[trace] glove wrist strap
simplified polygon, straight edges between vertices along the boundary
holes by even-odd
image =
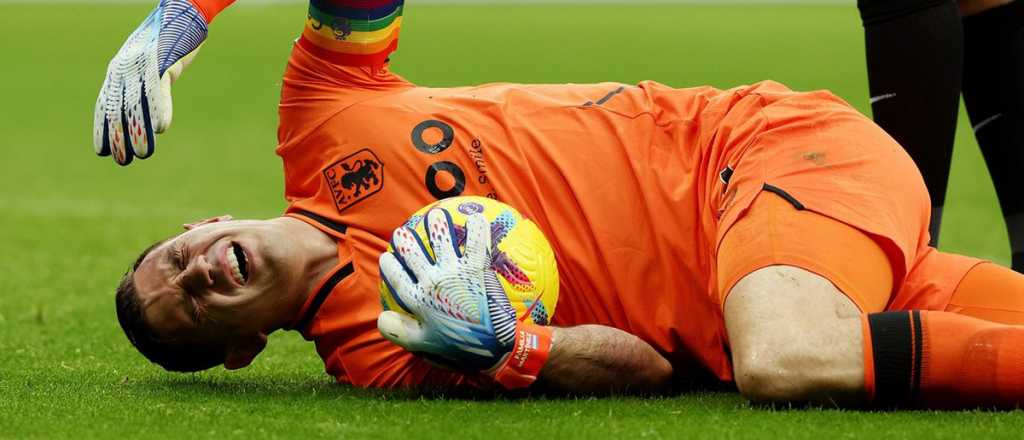
[[[515,389],[528,387],[535,381],[541,370],[546,363],[552,347],[552,338],[553,330],[549,327],[530,324],[521,324],[517,326],[515,342],[512,350],[498,366],[489,372],[496,381],[507,389]]]

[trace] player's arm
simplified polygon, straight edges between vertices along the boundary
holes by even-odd
[[[670,363],[647,343],[634,335],[615,328],[598,325],[584,325],[570,328],[555,328],[551,352],[538,377],[537,384],[541,388],[561,391],[597,394],[612,393],[653,393],[666,389],[673,373]]]
[[[305,28],[297,44],[318,57],[332,63],[350,66],[377,68],[384,67],[391,53],[397,49],[399,33],[403,18],[404,0],[310,0]]]
[[[515,361],[515,350],[510,350],[502,363],[499,358],[489,359],[491,367],[482,371],[498,381],[501,386],[511,389],[529,386],[546,391],[593,394],[654,393],[667,389],[673,373],[672,367],[666,359],[644,341],[633,335],[615,328],[598,325],[583,325],[569,328],[545,327],[553,334],[547,352],[531,352],[532,359],[545,358],[534,366],[518,370],[514,382],[504,381],[497,377],[498,370]],[[394,312],[385,312],[378,322],[382,334],[398,346],[431,360],[452,370],[473,370],[477,365],[467,368],[467,362],[452,354],[452,350],[432,346],[430,331],[419,321]],[[434,368],[432,380],[414,383],[432,389],[463,382],[450,379],[468,377],[454,372]],[[473,387],[481,387],[482,383],[475,380]],[[368,385],[388,386],[394,383]]]
[[[171,86],[192,60],[207,37],[209,24],[218,13],[235,0],[160,0],[156,7],[143,22],[128,38],[110,63],[98,97],[94,113],[93,140],[95,153],[101,156],[112,155],[118,164],[127,165],[136,157],[143,159],[153,154],[155,147],[155,134],[161,133],[170,126],[172,118]]]
[[[386,284],[402,307],[416,316],[386,310],[378,319],[378,327],[384,337],[404,348],[441,364],[464,370],[483,372],[507,389],[525,388],[537,382],[549,389],[571,392],[601,393],[631,391],[656,391],[668,382],[673,368],[649,345],[633,335],[608,327],[594,325],[569,328],[556,328],[532,324],[516,319],[516,314],[490,265],[490,223],[481,215],[470,216],[466,222],[466,250],[460,255],[453,243],[454,227],[447,212],[436,209],[428,212],[426,221],[434,257],[430,258],[414,232],[406,228],[396,229],[393,240],[394,252],[381,255],[381,273]]]

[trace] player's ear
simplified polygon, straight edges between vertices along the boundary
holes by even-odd
[[[196,222],[183,224],[184,230],[190,230],[200,226],[212,223],[228,221],[233,220],[233,217],[230,215],[223,215],[215,217],[205,219]]]
[[[248,366],[261,351],[265,348],[267,341],[267,336],[262,333],[258,333],[248,337],[231,339],[227,348],[224,364],[226,369],[231,370],[241,369]]]

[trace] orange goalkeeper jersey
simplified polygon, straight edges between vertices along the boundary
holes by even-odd
[[[377,260],[393,232],[414,211],[438,199],[460,195],[490,196],[513,206],[535,222],[551,241],[559,264],[561,291],[553,325],[599,324],[621,328],[649,342],[678,368],[699,364],[726,380],[731,376],[723,345],[724,333],[720,309],[711,299],[715,283],[713,260],[724,170],[742,154],[764,122],[756,115],[763,101],[751,91],[784,89],[772,83],[724,92],[712,88],[674,89],[659,84],[531,85],[496,84],[461,88],[420,88],[383,69],[343,67],[325,62],[296,45],[285,79],[282,98],[279,154],[284,162],[288,211],[338,237],[343,261],[352,263],[333,291],[318,289],[326,299],[313,295],[296,327],[316,342],[331,375],[359,386],[388,386],[458,379],[435,372],[378,335],[375,324],[379,311]]]
[[[756,194],[768,173],[754,157],[770,157],[771,152],[744,155],[771,125],[790,126],[812,134],[826,117],[864,118],[828,93],[797,94],[772,81],[725,91],[708,87],[676,89],[652,82],[638,84],[548,85],[490,84],[476,87],[442,88],[418,87],[380,66],[342,66],[330,51],[304,38],[295,47],[285,75],[280,108],[279,153],[284,164],[288,213],[338,238],[340,265],[324,278],[292,325],[315,343],[330,375],[356,386],[449,385],[466,380],[462,376],[436,369],[382,338],[375,327],[380,306],[378,256],[385,251],[391,233],[415,211],[438,199],[461,195],[490,196],[515,207],[538,225],[552,243],[559,266],[561,288],[553,325],[599,324],[619,328],[646,340],[672,363],[678,376],[709,372],[723,381],[732,378],[716,284],[716,247],[725,231]],[[834,191],[819,192],[811,185],[798,190],[807,203],[834,197]],[[765,107],[796,97],[796,107],[766,116]],[[793,125],[805,107],[822,109],[809,123]],[[734,169],[744,160],[747,181],[727,184]],[[877,222],[865,229],[885,236],[895,229]],[[373,57],[381,60],[395,47],[393,41],[375,46],[389,48]],[[836,203],[839,219],[856,205]]]

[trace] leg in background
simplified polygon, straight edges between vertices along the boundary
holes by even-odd
[[[987,3],[991,8],[963,19],[965,48],[963,90],[965,102],[976,137],[992,177],[1006,224],[1011,244],[1013,270],[1024,272],[1024,175],[1020,171],[1024,166],[1024,2],[1018,1],[992,8],[992,4],[1003,3],[999,0]]]
[[[869,82],[874,119],[907,150],[920,169],[930,194],[932,203],[931,242],[933,246],[938,242],[942,211],[945,198],[956,126],[962,74],[963,52],[962,23],[954,0],[859,0],[858,5],[864,25]]]

